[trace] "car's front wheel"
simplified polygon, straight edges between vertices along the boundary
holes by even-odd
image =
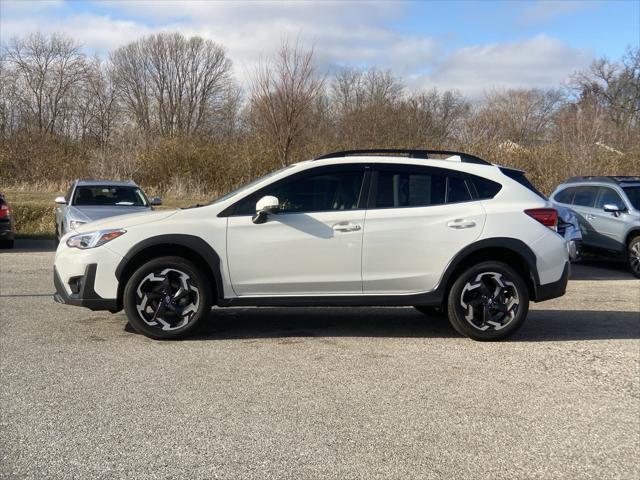
[[[522,325],[527,315],[529,306],[529,296],[527,286],[520,275],[505,263],[494,261],[487,261],[472,267],[463,272],[450,289],[448,299],[448,316],[453,327],[461,334],[476,340],[488,341],[505,339],[515,333]]]
[[[212,287],[206,275],[190,261],[180,257],[160,257],[145,263],[132,274],[126,285],[123,296],[124,308],[130,323],[136,331],[154,339],[176,339],[184,336],[194,328],[198,322],[210,312],[212,299]]]

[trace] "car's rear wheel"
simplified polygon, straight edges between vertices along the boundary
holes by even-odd
[[[520,275],[505,263],[494,261],[487,261],[472,267],[463,272],[450,289],[448,299],[448,316],[453,327],[461,334],[476,340],[488,341],[505,339],[515,333],[522,325],[527,315],[529,306],[529,296],[527,286]]]
[[[640,278],[640,235],[632,238],[628,244],[627,249],[627,263],[630,270],[636,277]]]
[[[212,299],[212,288],[206,275],[191,262],[181,257],[160,257],[147,262],[137,269],[128,280],[123,295],[124,309],[131,324],[135,330],[149,337],[157,339],[174,339],[183,337],[195,327],[200,320],[210,312]]]

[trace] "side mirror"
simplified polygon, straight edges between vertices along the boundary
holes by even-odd
[[[604,212],[613,213],[616,217],[619,216],[622,211],[622,210],[618,205],[612,204],[605,204],[603,207]]]
[[[279,206],[279,201],[277,197],[273,196],[263,196],[256,204],[256,214],[252,218],[253,224],[261,224],[266,222],[269,213],[277,213]]]
[[[150,204],[153,206],[157,206],[162,205],[162,202],[160,197],[155,197],[151,199]]]
[[[58,204],[62,205],[67,204],[65,197],[61,196],[59,196],[55,198],[55,203]]]

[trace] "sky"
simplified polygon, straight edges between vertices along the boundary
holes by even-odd
[[[213,40],[226,48],[240,82],[245,84],[259,62],[274,54],[283,38],[296,39],[305,47],[313,47],[319,72],[329,74],[343,66],[390,69],[411,89],[456,89],[467,95],[475,96],[492,89],[560,87],[574,71],[586,68],[596,58],[604,56],[618,60],[627,48],[640,46],[640,0],[548,1],[544,0],[478,1],[459,0],[410,2],[348,1],[243,2],[135,0],[123,1],[82,1],[59,0],[25,1],[0,0],[0,40],[4,46],[12,37],[38,31],[46,33],[61,32],[78,39],[87,54],[106,57],[108,52],[142,36],[165,31],[178,31],[188,36],[197,35]]]

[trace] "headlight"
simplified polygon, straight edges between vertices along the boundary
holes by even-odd
[[[102,230],[75,235],[70,237],[66,242],[68,247],[83,249],[94,248],[102,245],[126,233],[126,230],[122,229],[105,229],[107,230]]]
[[[78,228],[80,226],[88,222],[77,220],[70,220],[69,223],[70,228],[74,230]]]

